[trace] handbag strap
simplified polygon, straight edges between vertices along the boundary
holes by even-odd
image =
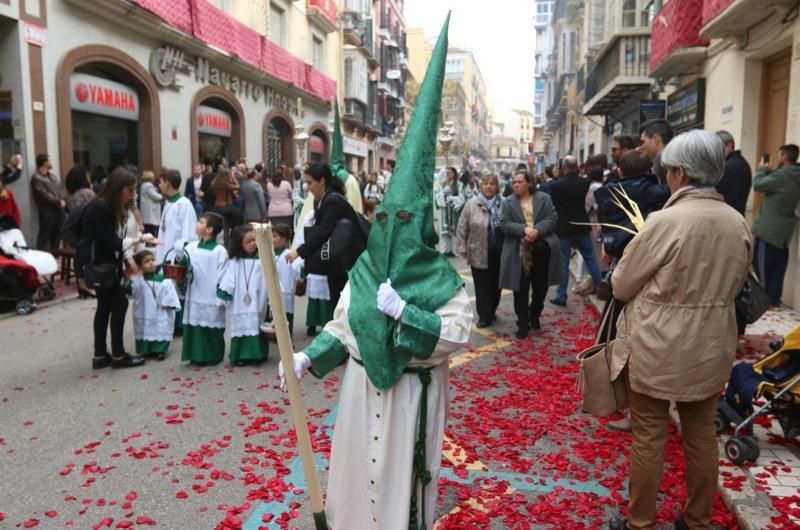
[[[605,313],[602,318],[601,323],[596,336],[596,343],[598,344],[602,342],[607,343],[611,340],[611,319],[613,318],[616,302],[612,295],[611,300]],[[602,336],[604,328],[606,330],[605,341],[601,340],[605,337]]]

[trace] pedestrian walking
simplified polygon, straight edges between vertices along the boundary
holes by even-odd
[[[456,235],[456,245],[459,254],[470,264],[476,295],[476,307],[478,315],[478,328],[488,327],[496,318],[496,311],[500,301],[501,290],[499,285],[501,257],[504,239],[502,227],[501,211],[502,201],[499,194],[499,180],[495,174],[486,174],[481,181],[481,192],[467,201],[460,217]]]
[[[714,423],[720,392],[727,381],[736,351],[736,327],[734,301],[748,273],[752,244],[750,231],[744,219],[725,203],[714,189],[724,169],[724,146],[714,133],[696,130],[677,136],[661,154],[672,195],[662,211],[653,213],[626,249],[611,278],[616,297],[628,303],[620,316],[611,361],[611,378],[626,377],[632,425],[630,495],[627,520],[618,517],[611,521],[610,529],[652,529],[656,523],[656,505],[662,480],[664,453],[670,419],[670,401],[677,402],[687,473],[688,503],[676,522],[676,528],[711,528],[712,508],[717,487],[719,458]]]
[[[590,187],[589,179],[579,177],[577,161],[574,156],[566,156],[563,162],[563,175],[556,179],[549,188],[558,219],[556,229],[560,247],[562,274],[555,298],[549,301],[556,305],[565,306],[567,302],[567,293],[570,273],[569,268],[572,248],[576,248],[581,255],[588,269],[596,290],[600,286],[601,279],[599,266],[595,256],[591,238],[591,229],[589,225],[589,217],[585,207],[586,197]]]
[[[511,184],[515,193],[503,202],[501,226],[504,234],[504,243],[501,256],[499,288],[514,290],[514,306],[517,319],[516,337],[520,339],[526,338],[531,328],[538,331],[541,327],[540,318],[549,285],[560,283],[561,266],[558,242],[555,232],[557,224],[557,215],[549,195],[534,188],[529,175],[526,171],[518,171],[513,175]]]
[[[597,204],[595,196],[595,191],[602,187],[604,175],[603,167],[599,165],[587,165],[586,172],[586,177],[590,182],[589,189],[586,196],[585,206],[591,225],[590,235],[595,258],[599,258],[599,242],[600,228],[597,224],[598,219],[597,212]],[[586,277],[587,267],[582,255],[578,254],[576,264],[575,286],[573,288],[573,292],[580,294],[588,294],[594,292],[598,286],[596,286],[590,277]]]

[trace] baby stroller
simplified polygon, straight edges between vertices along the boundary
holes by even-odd
[[[0,232],[0,301],[15,304],[16,312],[21,315],[29,314],[36,307],[35,298],[46,301],[55,298],[55,289],[51,279],[58,269],[58,264],[55,258],[49,253],[28,248],[23,234],[19,229],[15,228]]]
[[[759,447],[752,435],[753,431],[753,421],[759,416],[770,412],[776,417],[786,438],[793,438],[800,435],[800,325],[796,325],[783,339],[769,345],[773,352],[753,364],[742,363],[734,366],[724,397],[720,400],[715,421],[716,431],[721,434],[727,431],[732,423],[736,426],[732,437],[725,442],[725,453],[729,460],[736,464],[757,460],[759,453]],[[754,405],[755,400],[767,400],[762,406]]]

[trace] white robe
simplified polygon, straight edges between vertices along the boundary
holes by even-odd
[[[230,318],[231,330],[231,337],[256,336],[260,334],[259,326],[265,319],[268,297],[266,285],[260,261],[259,259],[240,259],[236,258],[229,261],[219,288],[232,296],[233,300],[229,302],[227,310]],[[248,305],[244,301],[245,294],[249,294],[251,301]]]
[[[134,301],[133,308],[134,336],[136,340],[153,341],[171,341],[173,336],[175,316],[176,312],[181,306],[175,286],[172,280],[166,279],[159,281],[146,280],[142,275],[136,275],[131,282],[131,295]]]
[[[187,289],[183,319],[183,324],[213,328],[225,328],[225,306],[218,303],[216,292],[226,270],[228,262],[228,254],[224,247],[218,244],[211,250],[199,248],[199,242],[195,241],[186,246],[185,251],[189,256],[191,270],[193,278]]]
[[[275,256],[280,289],[283,297],[284,309],[286,313],[294,314],[294,310],[296,286],[300,278],[300,273],[303,262],[303,259],[298,259],[291,263],[287,262],[285,258],[285,252]]]
[[[333,530],[407,530],[413,473],[413,451],[417,436],[418,414],[422,387],[418,374],[404,374],[388,391],[379,391],[369,380],[363,367],[350,359],[347,365],[340,393],[339,410],[334,432],[326,504],[327,522]],[[432,370],[428,396],[426,447],[426,467],[433,478],[425,489],[425,522],[431,530],[437,505],[438,485],[441,464],[443,436],[449,400],[449,355],[464,346],[469,340],[472,317],[471,305],[466,290],[462,288],[443,306],[434,312],[441,317],[440,338],[430,358],[424,360],[413,358],[409,367],[436,367]],[[347,317],[350,301],[349,282],[343,290],[333,318],[323,329],[339,339],[352,357],[360,359],[361,355]],[[418,498],[418,511],[422,500],[421,494]]]
[[[162,244],[157,246],[156,263],[161,264],[164,260],[166,253],[172,250],[176,241],[180,240],[187,243],[197,240],[196,230],[197,216],[191,201],[185,197],[181,197],[174,202],[166,201],[162,210],[161,221],[158,233],[158,239]],[[170,253],[170,260],[174,259],[174,253]]]

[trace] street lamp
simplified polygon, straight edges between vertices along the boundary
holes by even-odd
[[[305,162],[305,155],[304,157],[306,143],[307,143],[309,139],[309,135],[305,133],[303,124],[299,124],[295,126],[295,134],[293,138],[298,150],[297,163],[298,166]]]
[[[446,165],[450,166],[449,156],[452,143],[454,141],[456,132],[454,125],[452,121],[445,121],[444,126],[439,129],[439,133],[438,140],[445,154],[446,160]]]

